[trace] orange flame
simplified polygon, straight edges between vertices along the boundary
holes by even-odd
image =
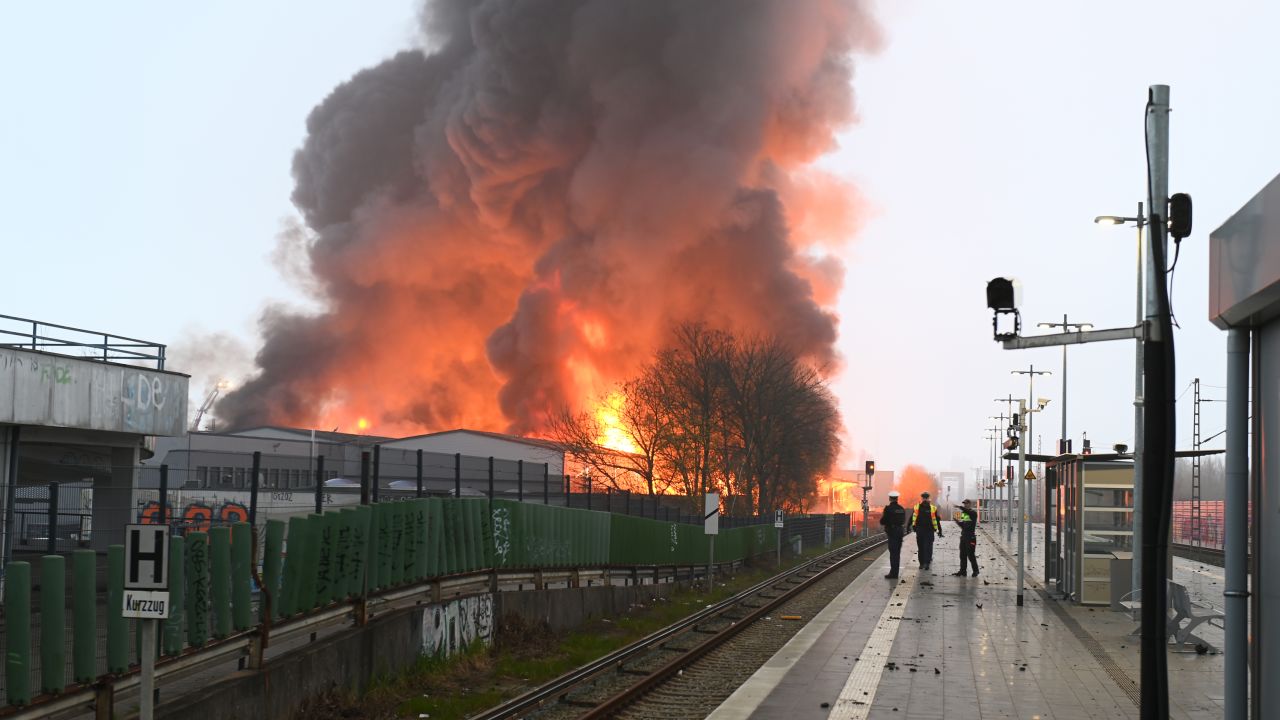
[[[621,392],[616,391],[609,394],[597,408],[595,412],[595,418],[600,428],[600,434],[596,441],[600,446],[627,453],[640,453],[640,449],[626,431],[622,423],[620,414],[625,406],[626,398]]]

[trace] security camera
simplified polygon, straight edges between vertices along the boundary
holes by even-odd
[[[1038,408],[1043,411],[1048,404],[1049,404],[1050,400],[1046,398],[1038,398],[1037,401]]]
[[[996,341],[1015,338],[1020,334],[1020,313],[1018,309],[1021,299],[1021,285],[1013,278],[997,277],[987,283],[986,292],[988,308],[993,311],[993,336]],[[1013,327],[1011,332],[1008,328],[1002,331],[1000,327],[1001,316],[1007,317],[1011,316],[1013,320]]]

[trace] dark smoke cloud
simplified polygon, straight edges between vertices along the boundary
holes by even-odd
[[[834,133],[854,119],[851,54],[875,47],[878,31],[860,0],[452,0],[427,4],[423,16],[423,36],[434,52],[405,51],[339,86],[307,118],[308,138],[294,159],[295,202],[307,225],[310,270],[327,309],[314,317],[273,310],[264,316],[258,375],[217,406],[222,421],[235,426],[269,423],[348,427],[367,416],[379,432],[430,430],[456,425],[535,432],[549,407],[582,402],[650,357],[674,324],[695,318],[735,332],[778,334],[819,363],[835,363],[836,318],[829,310],[843,273],[837,262],[810,253],[850,225],[845,187],[808,166],[834,145]]]

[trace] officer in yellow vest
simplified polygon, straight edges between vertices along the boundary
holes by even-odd
[[[942,537],[941,526],[938,519],[936,507],[929,500],[930,496],[929,492],[922,492],[921,501],[917,503],[913,511],[911,525],[916,534],[920,565],[922,569],[929,570],[931,564],[934,538],[935,532],[938,537]]]

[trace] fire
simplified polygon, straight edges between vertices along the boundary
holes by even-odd
[[[623,426],[620,415],[627,400],[621,392],[614,391],[608,395],[595,411],[595,418],[601,430],[597,442],[600,446],[627,453],[641,453],[640,449],[626,431]]]
[[[577,3],[490,2],[471,14],[455,11],[456,1],[420,2],[431,38],[351,76],[323,99],[306,120],[307,137],[293,157],[294,203],[303,222],[282,233],[279,254],[325,309],[317,314],[269,307],[261,318],[265,345],[256,354],[256,374],[216,404],[219,425],[235,428],[269,424],[350,428],[358,410],[357,428],[397,436],[461,427],[525,434],[543,433],[548,415],[566,406],[600,420],[600,443],[625,452],[637,449],[619,422],[620,399],[596,400],[614,383],[628,379],[669,342],[671,329],[692,320],[745,337],[777,337],[817,367],[837,368],[837,299],[844,269],[834,251],[856,230],[863,208],[846,184],[815,167],[857,117],[853,84],[855,57],[878,49],[880,32],[867,1],[820,0],[794,3],[637,3],[627,12],[580,12]]]

